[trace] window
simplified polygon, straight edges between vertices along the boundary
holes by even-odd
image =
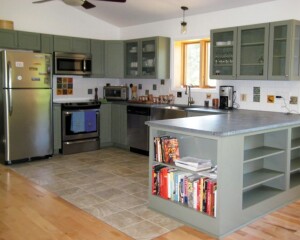
[[[175,42],[175,50],[174,54],[175,64],[174,68],[175,70],[175,76],[177,84],[182,86],[189,85],[193,85],[193,87],[206,88],[214,88],[216,85],[216,81],[209,78],[210,44],[210,39],[202,39],[200,40],[191,40],[181,41]],[[180,76],[180,79],[177,77]]]

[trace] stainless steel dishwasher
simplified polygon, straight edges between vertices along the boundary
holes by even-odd
[[[146,123],[145,122],[150,120],[151,112],[151,111],[150,107],[136,106],[127,106],[127,132],[128,142],[130,149],[130,151],[146,155],[150,154],[149,153],[149,133],[148,126],[144,124]]]

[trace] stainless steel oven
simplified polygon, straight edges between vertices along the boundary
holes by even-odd
[[[77,103],[66,103],[62,104],[62,150],[61,150],[63,154],[70,154],[75,153],[95,150],[100,149],[100,103],[90,102],[84,102],[80,103],[76,102]]]

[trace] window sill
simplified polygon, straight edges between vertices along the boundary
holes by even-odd
[[[208,93],[206,92],[211,93],[218,93],[218,92],[217,88],[191,88],[191,92],[201,92]],[[176,91],[184,91],[187,89],[184,87],[176,87],[178,88],[174,88],[171,90]]]

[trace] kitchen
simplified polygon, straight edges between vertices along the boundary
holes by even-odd
[[[9,0],[8,8],[1,8],[1,16],[6,19],[14,19],[15,24],[24,24],[20,26],[15,25],[15,29],[37,32],[45,32],[44,26],[47,25],[47,33],[56,34],[103,39],[129,39],[152,36],[169,36],[175,40],[184,38],[180,35],[178,27],[180,19],[170,20],[138,26],[128,27],[121,29],[112,26],[104,27],[108,24],[103,22],[103,29],[99,25],[99,21],[80,14],[76,17],[75,13],[66,7],[63,11],[59,7],[58,12],[63,12],[63,14],[46,17],[52,20],[43,24],[32,24],[33,22],[40,23],[45,17],[38,13],[31,14],[33,19],[26,21],[22,17],[22,11],[16,16],[15,11],[8,11],[7,9],[13,9],[13,2]],[[300,5],[295,1],[272,1],[266,3],[233,9],[193,16],[187,18],[188,24],[188,32],[185,38],[204,37],[209,36],[210,29],[240,25],[245,25],[273,21],[289,19],[298,19],[298,14],[295,6]],[[153,79],[149,80],[107,79],[74,77],[74,95],[62,97],[62,99],[77,98],[91,98],[92,95],[87,94],[88,89],[101,88],[107,83],[116,84],[127,84],[132,83],[136,85],[142,84],[143,88],[138,91],[138,95],[144,95],[144,91],[148,90],[154,95],[163,95],[171,92],[175,94],[178,91],[185,91],[173,85],[172,78],[173,67],[171,63],[171,79],[166,79],[165,84],[162,86],[160,80]],[[290,96],[299,96],[299,83],[295,82],[253,81],[224,81],[222,80],[217,83],[220,85],[233,85],[238,93],[238,97],[242,93],[251,96],[253,87],[261,86],[262,96],[264,100],[268,94],[284,94],[287,99]],[[237,100],[241,109],[262,110],[266,109],[277,112],[283,111],[281,102],[276,100],[274,104],[270,104],[264,101],[258,104],[252,102],[250,97],[245,101],[240,101],[239,97]],[[206,92],[210,93],[215,97],[219,96],[217,90],[195,90],[192,93],[196,105],[202,105],[206,99]],[[70,23],[65,23],[64,17],[68,12],[74,19],[74,25]],[[175,102],[179,104],[187,104],[187,96],[183,95],[182,99],[177,98]],[[82,22],[88,22],[95,27],[86,28]],[[76,27],[82,31],[77,33],[74,28],[75,23],[83,28]],[[157,90],[152,90],[153,83],[158,85]],[[63,21],[66,28],[58,29]],[[44,7],[48,10],[44,14],[51,14],[48,7]],[[93,29],[99,29],[99,37],[94,35],[98,32]],[[86,21],[75,21],[86,17]],[[265,14],[265,9],[269,9],[268,15]],[[295,110],[299,111],[298,105],[295,105]],[[22,18],[22,21],[18,22],[16,18]],[[54,90],[57,81],[54,78]],[[102,92],[99,90],[99,96],[102,97]],[[29,7],[24,6],[23,11]],[[228,14],[232,18],[227,18]],[[201,23],[205,23],[202,28]],[[238,24],[235,23],[238,18]],[[253,17],[255,12],[255,20]],[[103,31],[107,28],[107,32]]]

